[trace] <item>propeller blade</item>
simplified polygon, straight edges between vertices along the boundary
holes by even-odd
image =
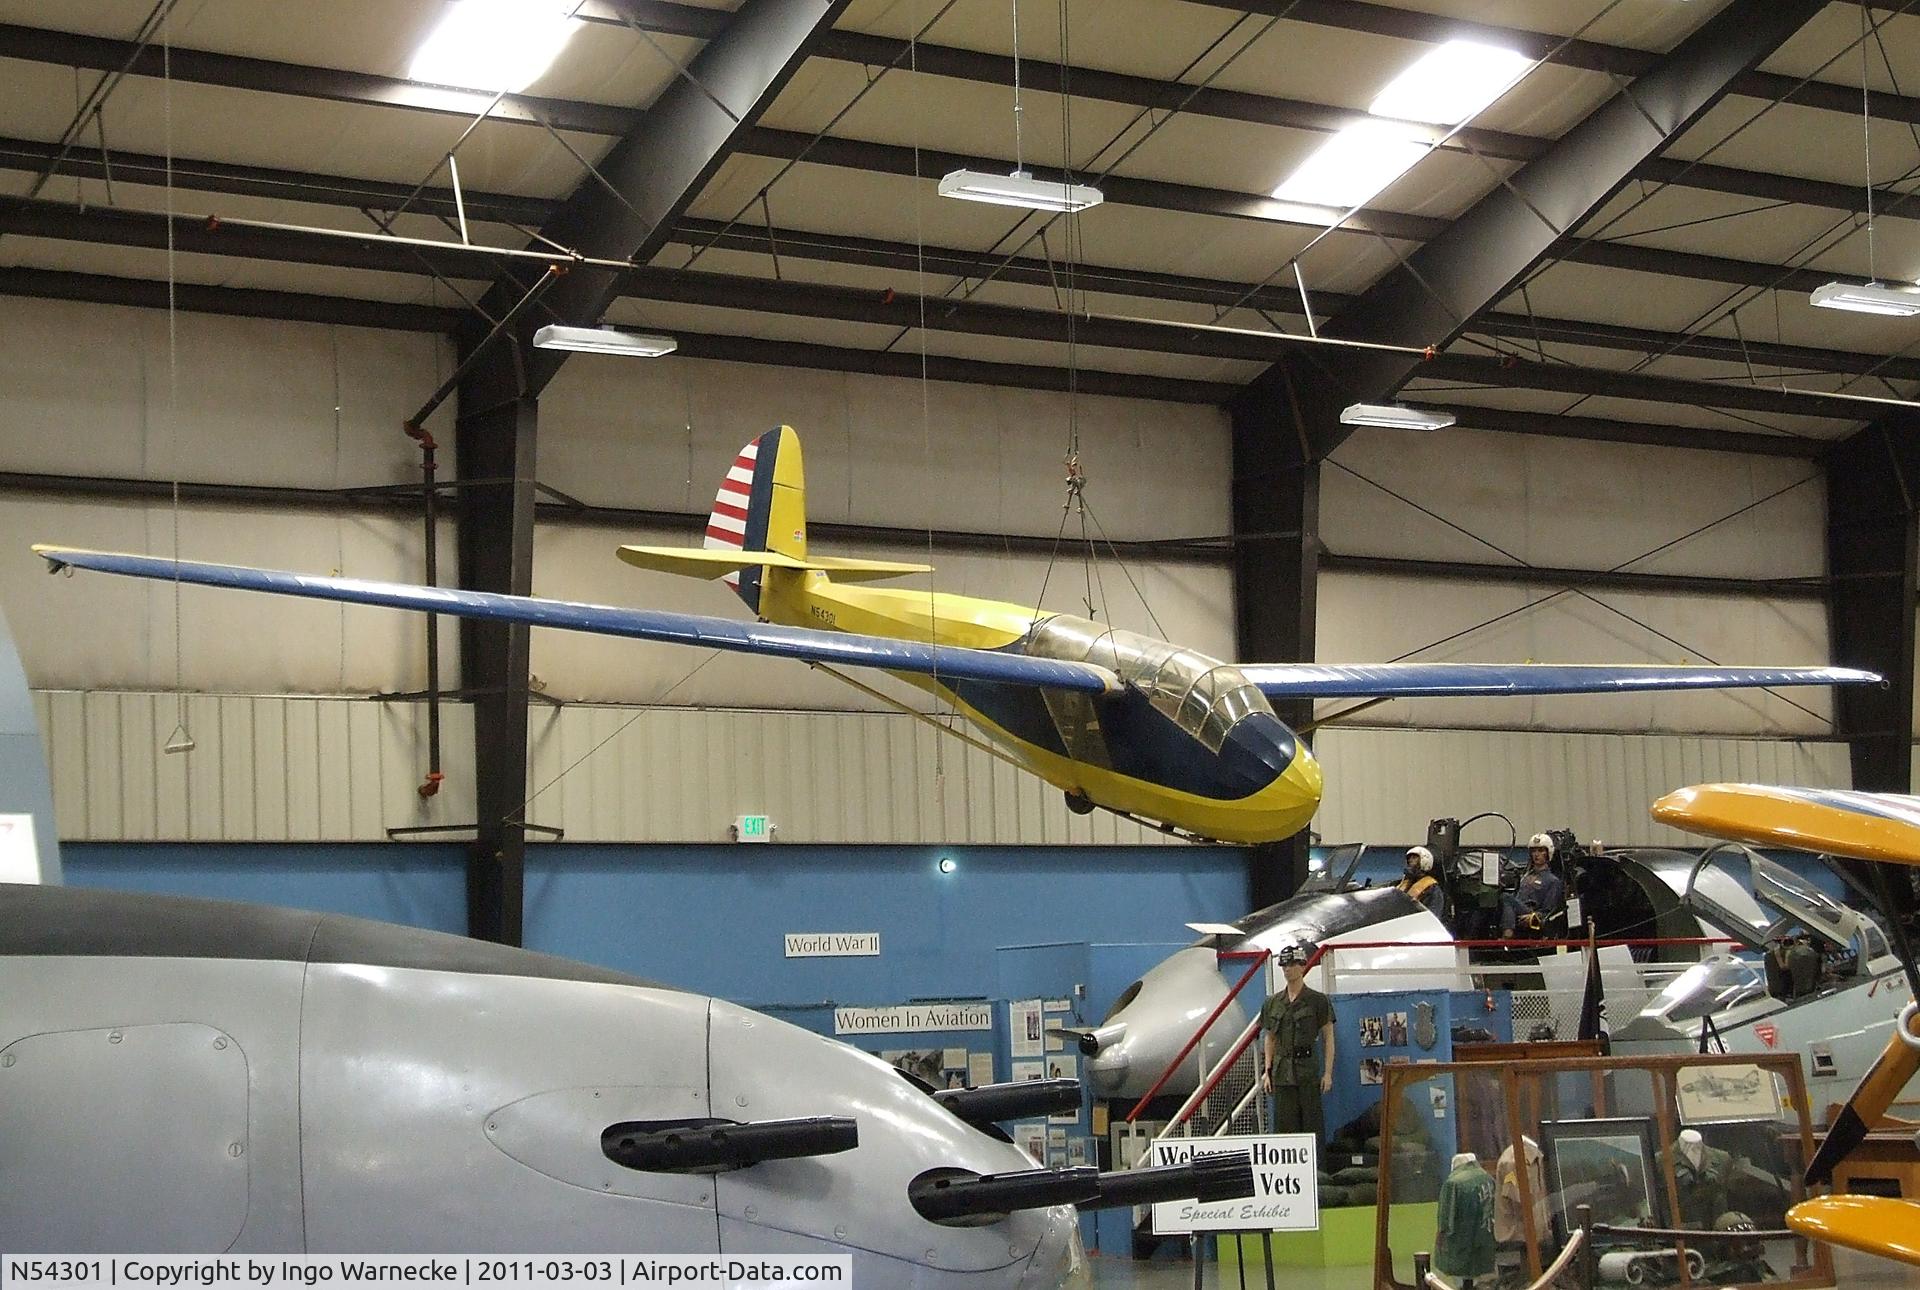
[[[1913,1003],[1903,1009],[1886,1046],[1829,1127],[1824,1140],[1808,1166],[1804,1181],[1809,1187],[1830,1182],[1836,1166],[1866,1138],[1872,1124],[1885,1114],[1907,1082],[1920,1070],[1920,1048],[1903,1034],[1915,1012]]]

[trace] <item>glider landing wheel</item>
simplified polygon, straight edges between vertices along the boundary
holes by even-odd
[[[1084,816],[1091,814],[1095,807],[1095,803],[1085,793],[1078,790],[1067,790],[1064,795],[1066,804],[1069,810],[1075,814]]]

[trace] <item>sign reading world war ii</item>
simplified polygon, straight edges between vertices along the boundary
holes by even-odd
[[[959,1003],[955,1004],[919,1004],[888,1007],[836,1008],[834,1014],[834,1033],[838,1036],[868,1034],[987,1030],[993,1029],[993,1007],[986,1003]]]
[[[1301,1231],[1318,1229],[1317,1140],[1313,1134],[1222,1137],[1155,1142],[1147,1166],[1180,1165],[1212,1155],[1245,1152],[1251,1156],[1255,1189],[1251,1197],[1203,1203],[1187,1199],[1153,1205],[1153,1231],[1158,1235],[1213,1231]]]
[[[842,933],[784,933],[784,956],[788,958],[811,957],[876,956],[880,954],[880,932],[846,932]]]

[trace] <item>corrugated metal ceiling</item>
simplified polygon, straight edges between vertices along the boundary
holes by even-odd
[[[1630,60],[1671,48],[1724,6],[1656,0],[1397,0],[1390,4],[1306,3],[1283,20],[1270,0],[1065,0],[1021,6],[1021,51],[1031,82],[1058,81],[1064,12],[1071,60],[1090,87],[1069,98],[1030,88],[1023,113],[1025,158],[1149,182],[1084,215],[1070,249],[1064,223],[1037,239],[1038,218],[934,197],[939,159],[912,150],[1012,159],[1012,93],[992,69],[966,65],[973,80],[815,55],[765,114],[767,130],[893,146],[881,170],[760,155],[783,148],[771,134],[724,162],[691,209],[691,218],[892,244],[821,258],[795,246],[712,251],[692,261],[693,271],[911,295],[922,278],[904,259],[919,243],[1032,265],[1065,260],[1207,281],[1173,289],[1097,290],[1078,307],[1194,322],[1214,315],[1192,292],[1269,284],[1266,316],[1242,308],[1221,319],[1235,326],[1302,328],[1288,261],[1317,236],[1313,226],[1176,208],[1253,206],[1342,120],[1428,46],[1408,14],[1580,39]],[[1664,154],[1748,173],[1693,182],[1762,191],[1772,176],[1805,177],[1835,186],[1791,201],[1638,180],[1585,223],[1612,247],[1680,253],[1626,266],[1555,262],[1496,308],[1505,314],[1663,334],[1638,348],[1530,341],[1508,325],[1495,345],[1556,363],[1702,379],[1905,396],[1920,382],[1884,381],[1835,358],[1842,375],[1808,374],[1820,364],[1665,354],[1686,332],[1867,356],[1905,354],[1915,324],[1810,311],[1804,272],[1865,277],[1869,267],[1855,201],[1865,176],[1860,120],[1836,94],[1826,106],[1779,105],[1747,92],[1728,96]],[[397,78],[445,6],[438,0],[341,0],[317,16],[298,0],[180,0],[165,33],[183,66],[194,51],[287,64],[267,91],[132,74],[114,88],[104,112],[106,149],[334,178],[446,186],[432,167],[470,124],[460,113],[390,105],[363,77]],[[744,290],[728,306],[622,300],[611,317],[653,325],[869,350],[926,347],[930,354],[1240,383],[1260,362],[1191,352],[1177,339],[1125,349],[912,328],[764,310]],[[1475,149],[1442,149],[1369,203],[1369,209],[1426,218],[1411,230],[1443,228],[1616,92],[1624,77],[1580,66],[1546,65],[1473,123]],[[42,145],[55,141],[101,73],[45,51],[44,32],[126,41],[142,26],[153,0],[0,0],[0,80],[0,137]],[[529,96],[608,108],[645,109],[702,45],[698,38],[588,22]],[[459,147],[462,179],[471,191],[562,201],[614,145],[612,133],[483,121]],[[469,277],[437,285],[427,274],[197,254],[176,261],[183,282],[444,305],[480,285]],[[1903,192],[1919,158],[1920,18],[1880,4],[1864,78],[1884,99],[1873,134],[1875,178]],[[1476,388],[1446,394],[1462,404],[1831,438],[1861,420],[1681,407],[1643,400]],[[856,0],[837,30],[1005,57],[1012,49],[1009,7],[1000,0]],[[0,264],[149,280],[165,276],[163,250],[68,241],[42,217],[33,236],[0,236]],[[366,230],[375,225],[345,194],[310,202],[230,192],[183,167],[172,202],[176,211]],[[1859,88],[1861,6],[1834,2],[1763,65],[1781,76]],[[1346,230],[1327,235],[1301,262],[1309,286],[1330,305],[1373,284],[1418,242]],[[1920,209],[1887,196],[1872,267],[1885,279],[1920,278]],[[1052,312],[1066,299],[1046,281],[988,282],[934,271],[927,292]],[[1093,72],[1154,80],[1184,111],[1146,110]],[[685,28],[701,15],[651,21],[688,6],[593,0],[602,18],[628,4],[645,27]],[[57,179],[42,200],[106,205],[104,181]],[[165,191],[120,180],[111,203],[157,211]],[[680,238],[653,262],[682,269],[704,235]],[[441,220],[423,214],[396,226],[414,236],[452,237]],[[517,228],[476,222],[477,242],[525,244]],[[0,174],[0,193],[22,192],[30,172],[20,160]],[[1490,352],[1471,332],[1458,352]],[[91,131],[75,157],[100,151]]]

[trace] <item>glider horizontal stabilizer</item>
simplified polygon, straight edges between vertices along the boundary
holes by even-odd
[[[1239,670],[1270,699],[1525,696],[1879,683],[1883,678],[1871,672],[1837,667],[1752,667],[1633,665],[1404,663],[1337,665],[1303,664],[1243,664]]]
[[[631,545],[622,545],[616,553],[623,562],[648,570],[706,579],[715,579],[750,568],[785,569],[801,572],[823,571],[844,582],[864,582],[933,572],[931,565],[849,558],[812,556],[803,559],[773,551],[715,548],[689,548]]]
[[[853,667],[867,667],[953,679],[1098,693],[1118,687],[1118,680],[1103,668],[1084,663],[1030,657],[1019,654],[739,621],[718,617],[187,561],[158,557],[37,545],[33,549],[56,569],[71,567],[121,575],[520,624]]]

